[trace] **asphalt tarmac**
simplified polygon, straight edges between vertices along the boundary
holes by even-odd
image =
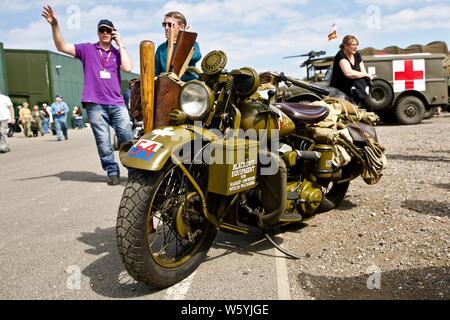
[[[0,155],[0,299],[93,299],[202,300],[206,299],[219,300],[225,299],[264,300],[289,299],[290,295],[285,266],[285,257],[274,250],[272,245],[256,232],[246,236],[235,236],[223,233],[219,233],[205,261],[191,277],[169,289],[157,290],[135,282],[126,272],[121,263],[116,247],[115,230],[117,211],[127,179],[126,169],[122,168],[121,185],[112,187],[106,184],[106,177],[101,167],[91,130],[87,128],[81,131],[69,130],[69,141],[57,142],[55,136],[47,135],[43,137],[26,138],[19,132],[10,141],[12,152]],[[277,242],[283,245],[283,238],[277,237]]]

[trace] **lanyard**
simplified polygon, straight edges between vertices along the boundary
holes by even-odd
[[[104,71],[106,71],[106,67],[110,59],[112,53],[110,50],[107,57],[106,62],[105,62],[103,54],[101,49],[99,49],[99,53],[101,58],[101,63],[103,67]]]

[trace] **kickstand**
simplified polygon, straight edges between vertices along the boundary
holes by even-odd
[[[269,235],[268,233],[264,233],[265,236],[267,240],[273,244],[276,249],[288,256],[296,260],[298,260],[302,258],[294,254],[289,252],[278,245],[277,245]]]

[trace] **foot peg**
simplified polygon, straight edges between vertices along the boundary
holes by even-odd
[[[293,213],[289,213],[291,214],[282,214],[279,220],[280,223],[294,223],[303,221],[303,219],[301,215]]]
[[[300,199],[300,197],[298,193],[294,192],[288,192],[287,197],[288,200],[291,201],[299,201]]]

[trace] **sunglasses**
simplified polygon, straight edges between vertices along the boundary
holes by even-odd
[[[171,28],[175,26],[175,23],[167,22],[163,22],[162,25],[164,29],[167,25],[170,29]]]
[[[109,34],[112,33],[112,30],[108,28],[99,28],[98,31],[99,33],[103,33],[105,32]]]

